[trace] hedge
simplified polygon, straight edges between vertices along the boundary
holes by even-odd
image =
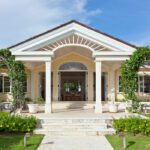
[[[0,132],[32,132],[36,127],[37,121],[35,117],[31,116],[14,115],[13,115],[6,113],[1,112],[0,115]]]
[[[126,132],[136,134],[140,133],[146,135],[150,135],[150,119],[144,119],[137,117],[131,117],[127,118],[123,118],[119,119],[113,121],[113,126],[116,130],[117,133],[122,132]]]

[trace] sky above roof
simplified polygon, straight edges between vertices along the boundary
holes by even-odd
[[[0,48],[4,48],[22,41],[30,37],[45,31],[73,19],[77,20],[92,27],[100,30],[109,34],[138,46],[146,45],[150,45],[150,12],[149,8],[150,4],[150,0],[0,0]]]

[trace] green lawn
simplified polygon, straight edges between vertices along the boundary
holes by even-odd
[[[23,143],[24,135],[22,134],[0,134],[0,150],[36,150],[40,143],[43,138],[43,135],[32,135],[31,137],[27,138],[27,146],[28,147],[24,148]]]
[[[150,150],[150,137],[146,136],[138,135],[135,136],[131,135],[126,135],[127,145],[127,149],[125,150]],[[113,146],[114,150],[123,150],[123,146],[122,142],[123,144],[123,139],[117,135],[107,135],[106,137],[111,144]]]

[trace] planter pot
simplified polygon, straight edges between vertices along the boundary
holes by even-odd
[[[36,104],[27,104],[29,109],[29,113],[37,113],[38,111],[38,106],[40,105]]]
[[[109,112],[115,113],[118,112],[118,105],[114,104],[110,104],[109,107]]]

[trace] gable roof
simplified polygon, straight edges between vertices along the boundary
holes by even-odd
[[[68,22],[60,25],[56,27],[46,31],[40,34],[34,36],[23,41],[8,47],[8,49],[11,49],[16,47],[20,45],[35,39],[46,34],[47,34],[60,28],[70,24],[73,23],[75,23],[82,26],[83,27],[87,28],[88,29],[96,32],[106,36],[110,38],[120,42],[131,47],[136,48],[137,48],[135,45],[131,44],[120,39],[108,34],[101,31],[93,28],[82,23],[75,20],[72,20]]]

